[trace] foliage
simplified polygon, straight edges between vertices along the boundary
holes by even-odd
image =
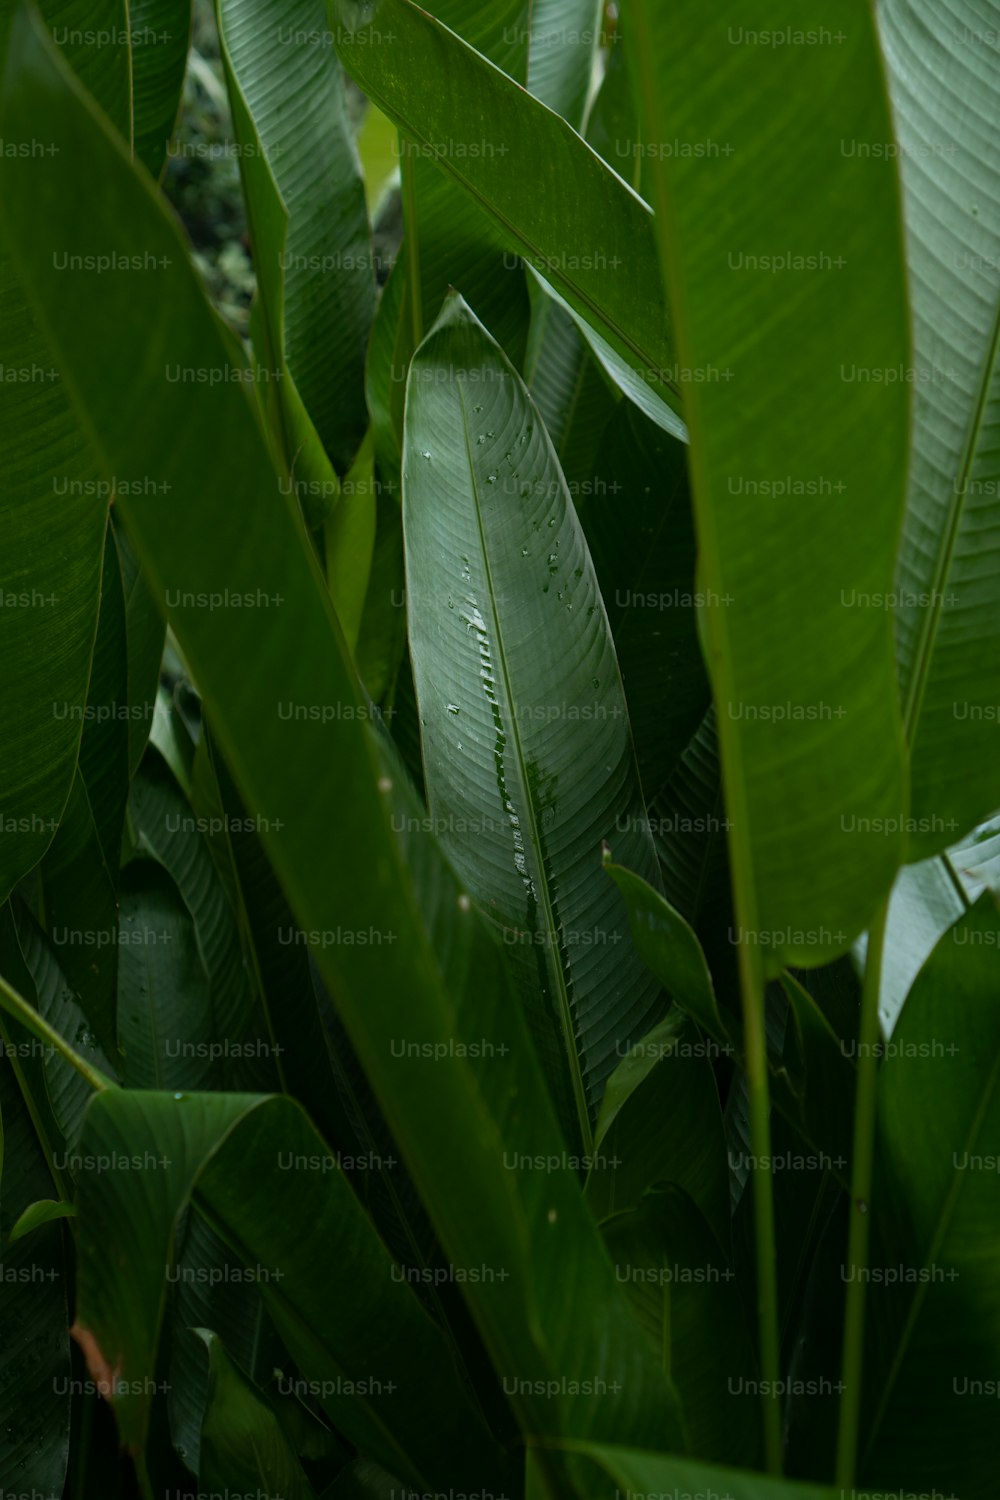
[[[0,847],[0,1491],[83,1497],[205,1492],[323,1500],[410,1492],[585,1500],[625,1492],[790,1500],[890,1492],[992,1497],[1000,1266],[997,950],[1000,945],[1000,490],[997,365],[1000,184],[990,143],[1000,101],[997,0],[819,0],[804,21],[792,2],[598,6],[595,1],[215,0],[214,18],[180,0],[21,1],[0,16],[0,334],[3,742]]]

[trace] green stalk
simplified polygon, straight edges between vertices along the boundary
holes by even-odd
[[[399,134],[401,193],[404,227],[404,242],[407,262],[408,287],[410,302],[412,344],[415,350],[423,339],[424,329],[419,239],[417,229],[417,209],[413,159],[406,149],[408,144]]]
[[[750,1135],[756,1164],[753,1191],[760,1352],[762,1376],[767,1394],[763,1398],[764,1453],[767,1472],[779,1476],[782,1469],[782,1419],[780,1391],[780,1345],[773,1185],[771,1163],[770,1101],[764,1006],[764,986],[758,949],[747,940],[739,944],[739,966],[745,1034],[745,1069],[748,1086]]]
[[[851,1212],[847,1262],[853,1274],[847,1285],[842,1362],[843,1393],[840,1409],[835,1482],[844,1490],[854,1486],[859,1429],[864,1332],[865,1288],[863,1273],[867,1268],[869,1247],[871,1194],[873,1175],[878,1071],[877,1044],[879,1040],[879,992],[888,903],[884,901],[869,932],[861,1010],[851,1189]]]
[[[0,1006],[16,1019],[37,1039],[57,1052],[97,1091],[115,1087],[113,1083],[71,1048],[64,1038],[47,1023],[22,996],[0,976]]]
[[[758,1162],[754,1180],[755,1243],[761,1371],[765,1392],[762,1411],[766,1472],[780,1476],[782,1465],[782,1427],[780,1391],[780,1345],[773,1193],[770,1157],[770,1097],[764,1009],[764,978],[757,941],[759,925],[752,836],[738,742],[721,707],[735,698],[731,669],[730,644],[721,610],[707,610],[707,658],[718,715],[718,731],[725,803],[732,826],[728,840],[735,916],[740,928],[739,962],[752,1151]],[[691,363],[686,311],[689,304],[680,264],[669,250],[675,218],[670,172],[662,164],[651,175],[651,203],[662,230],[656,238],[663,285],[673,314],[676,343],[680,360]],[[642,125],[650,141],[671,138],[663,98],[652,70],[653,47],[649,39],[652,0],[630,0],[631,46],[629,53]],[[718,542],[712,509],[702,498],[711,492],[697,402],[685,411],[689,430],[689,466],[701,562],[707,587],[725,593],[725,586],[716,573]]]

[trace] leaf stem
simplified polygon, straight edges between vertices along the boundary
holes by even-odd
[[[73,1050],[61,1035],[45,1021],[31,1005],[0,976],[0,1006],[21,1023],[37,1039],[57,1052],[98,1092],[115,1086],[111,1081]]]
[[[410,303],[411,333],[414,351],[423,340],[424,328],[419,238],[417,227],[417,208],[413,158],[406,148],[407,143],[400,132],[400,174],[408,284]]]
[[[877,1045],[879,1038],[879,992],[888,905],[888,898],[882,904],[869,932],[861,1010],[851,1187],[851,1210],[847,1260],[851,1274],[846,1291],[842,1367],[843,1392],[840,1410],[835,1480],[842,1490],[853,1488],[856,1463],[860,1414],[865,1302],[865,1284],[863,1273],[867,1266],[871,1217],[870,1213],[874,1158],[878,1068]]]
[[[758,952],[751,943],[740,943],[739,966],[745,1030],[745,1070],[747,1078],[751,1143],[757,1163],[753,1191],[760,1353],[762,1376],[764,1384],[763,1418],[766,1472],[779,1476],[782,1469],[782,1419],[780,1393],[780,1350],[773,1185],[771,1166],[770,1100],[764,1005],[764,983]]]

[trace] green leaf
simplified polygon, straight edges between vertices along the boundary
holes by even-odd
[[[749,964],[775,974],[783,964],[815,966],[846,950],[888,888],[902,852],[903,748],[896,700],[891,617],[884,611],[845,608],[844,593],[890,591],[901,506],[909,404],[902,384],[844,379],[843,367],[881,373],[907,364],[908,344],[898,192],[894,176],[845,155],[844,140],[866,147],[892,139],[873,18],[866,0],[822,4],[810,20],[844,36],[836,47],[732,44],[739,22],[758,27],[760,8],[743,2],[710,17],[692,0],[666,11],[635,0],[625,38],[645,143],[655,152],[650,171],[664,285],[670,288],[680,362],[698,375],[684,391],[702,586],[713,600],[699,615],[716,702],[740,934]],[[771,0],[766,21],[777,33],[801,20],[793,0]]]
[[[363,398],[364,356],[374,308],[374,275],[371,237],[357,157],[346,116],[341,69],[333,48],[308,39],[324,32],[323,0],[217,0],[218,22],[237,137],[248,149],[256,140],[261,150],[241,152],[240,165],[250,214],[262,315],[268,324],[270,352],[287,371],[295,393],[338,473],[348,472],[368,423]],[[309,435],[290,407],[286,380],[279,380],[277,398],[287,425],[285,448],[292,471],[307,482],[322,478],[322,469],[298,451]],[[287,215],[287,233],[275,233],[260,222],[281,213],[282,204]]]
[[[748,1396],[756,1390],[757,1369],[749,1323],[735,1272],[707,1220],[683,1189],[673,1184],[668,1190],[648,1193],[632,1211],[615,1215],[602,1226],[619,1281],[627,1285],[629,1294],[679,1396],[692,1454],[709,1461],[753,1463],[759,1459],[759,1433],[755,1402]],[[728,1207],[724,1174],[722,1184],[728,1241]]]
[[[574,478],[593,482],[595,456],[604,431],[619,399],[616,392],[611,391],[566,305],[560,306],[543,288],[539,278],[529,274],[528,283],[532,309],[524,371],[525,382],[543,420],[571,489]]]
[[[1000,918],[994,898],[987,893],[943,936],[916,981],[892,1037],[879,1078],[877,1164],[872,1203],[873,1235],[866,1300],[866,1347],[859,1476],[861,1485],[884,1485],[936,1487],[971,1500],[983,1500],[993,1492],[996,1373],[1000,1359],[1000,1316],[996,1299],[1000,1254],[995,1228],[997,1163],[1000,1159],[1000,1017],[996,1003],[996,958],[1000,940]]]
[[[587,538],[612,627],[628,704],[642,783],[648,807],[666,785],[710,704],[711,693],[697,637],[696,548],[686,468],[686,449],[629,406],[621,403],[602,435],[591,475],[571,490]]]
[[[316,934],[315,956],[452,1265],[506,1267],[506,1281],[468,1283],[463,1290],[498,1372],[515,1382],[510,1405],[528,1435],[572,1431],[645,1444],[680,1440],[671,1395],[640,1342],[572,1169],[563,1167],[564,1145],[507,979],[503,957],[424,825],[427,810],[411,797],[398,838],[390,826],[392,779],[383,769],[367,721],[371,710],[358,685],[300,518],[281,493],[242,381],[170,217],[31,26],[19,22],[2,126],[14,138],[37,129],[38,113],[58,132],[58,191],[43,194],[0,161],[0,178],[18,225],[19,266],[59,336],[59,355],[111,467],[127,473],[137,451],[173,486],[169,509],[158,495],[127,495],[120,502],[147,576],[164,603],[205,701],[222,750],[304,932]],[[51,271],[51,245],[68,240],[85,253],[111,241],[125,252],[169,257],[169,296],[149,285],[140,307],[120,279]],[[331,725],[318,716],[277,713],[278,704],[339,706],[354,713]],[[202,369],[217,375],[197,384],[162,379],[163,370]],[[408,996],[404,1042],[427,1051],[400,1058],[399,994]],[[587,1383],[624,1380],[623,1401],[609,1403]],[[103,196],[82,212],[82,185],[98,173]],[[538,1394],[534,1382],[568,1378],[569,1386],[553,1400]],[[582,1298],[594,1311],[582,1326],[572,1312]],[[537,1170],[537,1155],[557,1160],[555,1172]],[[113,348],[97,331],[110,326],[119,331]]]
[[[59,1225],[46,1228],[18,1241],[12,1231],[40,1195],[51,1194],[53,1182],[26,1102],[21,1096],[9,1058],[0,1056],[0,1100],[6,1149],[0,1193],[0,1236],[3,1282],[0,1294],[0,1432],[0,1486],[9,1494],[35,1489],[44,1496],[62,1494],[69,1447],[71,1367],[67,1331],[67,1297],[69,1285],[63,1233]]]
[[[312,1500],[314,1492],[273,1410],[232,1361],[220,1339],[210,1330],[200,1328],[197,1332],[207,1347],[210,1365],[208,1402],[202,1430],[201,1457],[198,1473],[199,1483],[213,1490],[257,1492],[282,1496],[284,1500]]]
[[[39,9],[54,36],[63,56],[126,143],[132,142],[132,35],[129,0],[51,0],[42,0]]]
[[[118,901],[83,778],[79,770],[56,837],[40,868],[49,937],[59,951],[61,968],[78,996],[82,1009],[106,1053],[112,1057],[117,1049],[115,1022],[115,996],[118,950]]]
[[[392,1277],[390,1260],[336,1163],[297,1104],[248,1096],[114,1091],[95,1097],[86,1119],[80,1153],[98,1164],[79,1178],[77,1337],[88,1351],[91,1368],[104,1367],[115,1384],[115,1411],[123,1440],[135,1451],[145,1442],[166,1288],[178,1215],[191,1196],[253,1273],[272,1319],[307,1382],[317,1382],[320,1405],[348,1438],[418,1483],[459,1481],[495,1469],[497,1453],[461,1390],[442,1335],[421,1308],[410,1288]],[[352,1294],[346,1299],[329,1278],[330,1265]]]
[[[601,873],[601,841],[614,836],[626,861],[656,881],[655,856],[645,819],[618,665],[590,556],[552,446],[521,382],[474,314],[455,296],[414,358],[408,385],[403,470],[409,628],[430,811],[460,872],[504,938],[567,1130],[587,1149],[604,1084],[616,1064],[616,1049],[646,1032],[659,1014],[658,990],[625,942],[625,909]]]
[[[173,918],[163,932],[171,937],[166,949],[156,941],[147,952],[141,943],[137,966],[162,963],[163,999],[173,993],[181,972],[188,976],[176,1000],[177,1012],[170,1021],[164,1011],[159,1020],[175,1040],[211,1040],[222,1046],[227,1086],[234,1088],[270,1087],[275,1080],[271,1050],[263,1036],[257,995],[243,961],[238,923],[206,844],[207,818],[195,814],[177,786],[169,769],[158,757],[149,757],[133,782],[130,804],[134,840],[139,854],[148,854],[169,872],[192,919],[196,950],[182,954],[179,949],[188,947]],[[205,999],[202,976],[207,976],[211,999],[209,1012],[198,1022],[200,1007],[194,993]],[[153,931],[160,903],[154,901],[144,918]],[[193,1080],[182,1080],[187,1088],[196,1086]],[[185,999],[185,986],[191,986],[192,994]],[[195,1027],[190,1037],[183,1024]],[[149,982],[154,983],[154,970],[150,967]],[[146,1066],[153,1064],[147,1052]]]
[[[565,300],[541,274],[539,270],[552,271],[544,262],[540,268],[528,262],[529,277],[574,323],[609,382],[665,432],[682,441],[687,441],[687,428],[681,418],[657,392],[648,372],[639,373],[592,327],[590,322]],[[606,274],[617,274],[620,266],[612,261],[605,265]]]
[[[834,1489],[768,1477],[740,1470],[692,1463],[659,1453],[630,1450],[619,1447],[579,1444],[572,1449],[586,1459],[579,1466],[581,1476],[577,1491],[580,1497],[606,1493],[613,1482],[617,1493],[673,1495],[679,1498],[685,1494],[732,1500],[843,1500]]]
[[[1000,299],[1000,179],[991,145],[1000,92],[987,21],[996,22],[995,6],[959,0],[943,14],[930,0],[880,0],[877,11],[895,122],[893,145],[902,179],[914,338],[911,380],[915,396],[907,507],[897,567],[897,647],[905,724],[911,747],[912,802],[908,858],[916,861],[938,852],[998,807],[997,726],[1000,698]],[[855,173],[874,185],[891,177],[894,162],[876,157],[855,163]]]
[[[791,1007],[792,1036],[781,1057],[770,1057],[774,1103],[802,1135],[828,1158],[826,1165],[845,1181],[852,1142],[854,1071],[839,1038],[805,987],[787,973],[781,980]],[[735,1056],[743,1066],[745,1037],[742,1019],[733,1012],[720,1010],[703,950],[691,928],[661,895],[631,871],[609,864],[607,869],[624,896],[629,915],[629,929],[638,953],[680,1007],[690,1014],[725,1054]]]
[[[883,1034],[890,1037],[916,977],[944,933],[962,917],[970,904],[946,859],[933,858],[901,868],[897,876],[890,899],[883,951],[879,992],[879,1015]],[[867,937],[863,937],[857,944],[859,959],[867,953]]]
[[[128,0],[128,22],[132,31],[132,96],[134,153],[154,177],[161,176],[180,104],[187,58],[192,16],[192,0]]]
[[[123,1058],[123,1082],[127,1088],[210,1088],[219,1080],[215,1059],[225,1054],[225,1042],[217,1040],[213,1020],[209,979],[198,949],[192,918],[168,872],[153,861],[137,861],[126,867],[121,909],[122,943],[119,961],[118,1034]]]
[[[114,534],[121,570],[126,612],[127,698],[129,706],[128,739],[129,779],[136,773],[151,731],[157,694],[160,667],[163,656],[166,627],[149,586],[143,576],[133,547],[123,527],[115,523]]]
[[[0,617],[0,639],[5,727],[0,750],[0,776],[4,789],[0,847],[0,898],[6,899],[15,884],[38,862],[54,837],[74,781],[98,617],[107,496],[101,494],[93,459],[38,325],[25,303],[10,260],[0,256],[0,367],[0,548],[7,559]],[[10,225],[5,211],[0,229],[6,245]],[[63,542],[57,550],[51,543],[57,533]],[[37,173],[37,161],[22,162]]]
[[[535,0],[531,13],[531,30],[528,84],[531,93],[564,118],[577,130],[581,129],[595,62],[602,38],[601,23],[603,7],[600,0]]]
[[[364,89],[422,151],[433,155],[439,169],[461,185],[496,223],[508,249],[527,258],[646,380],[662,383],[662,396],[674,406],[681,373],[676,369],[658,277],[651,211],[566,123],[410,0],[382,0],[374,15],[355,0],[330,0],[340,25],[334,32],[342,60]],[[472,152],[448,148],[448,143],[484,143]],[[497,141],[497,121],[504,121],[503,138]]]
[[[62,1218],[74,1217],[76,1213],[74,1205],[68,1202],[46,1199],[36,1201],[23,1211],[9,1232],[8,1243],[13,1243],[36,1228]]]
[[[675,1184],[687,1192],[723,1248],[730,1240],[728,1170],[719,1096],[710,1059],[720,1051],[716,1044],[704,1041],[686,1016],[676,1008],[628,1051],[608,1081],[595,1134],[596,1161],[587,1179],[587,1198],[597,1219],[635,1207],[646,1189],[661,1183]]]

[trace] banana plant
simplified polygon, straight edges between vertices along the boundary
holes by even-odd
[[[3,689],[0,957],[0,1490],[82,1499],[206,1491],[316,1500],[422,1493],[586,1500],[629,1492],[786,1500],[896,1492],[991,1498],[1000,1342],[996,960],[1000,941],[1000,444],[997,440],[1000,187],[989,136],[1000,107],[997,0],[820,0],[805,18],[790,1],[601,5],[595,0],[327,0],[102,0],[97,7],[15,0],[0,17],[0,673]],[[222,186],[252,262],[253,304],[242,321],[211,280],[173,170],[203,95],[224,119]]]

